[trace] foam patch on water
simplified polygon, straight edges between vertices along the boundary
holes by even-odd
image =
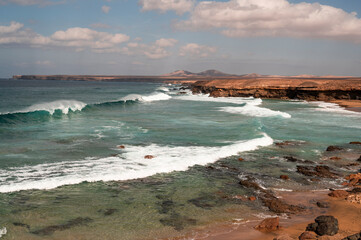
[[[128,95],[120,99],[122,101],[132,101],[149,102],[166,100],[173,98],[167,94],[163,93],[156,92],[154,93],[149,95],[145,95],[133,94]]]
[[[7,233],[7,231],[6,227],[2,227],[4,228],[0,228],[0,238],[4,235],[8,234]]]
[[[190,94],[185,95],[176,97],[176,99],[190,101],[200,101],[213,102],[226,103],[241,104],[245,104],[245,103],[256,106],[262,104],[262,99],[250,97],[221,97],[213,98],[215,97],[210,97],[209,94],[198,94],[194,95],[190,93]]]
[[[361,116],[361,113],[347,110],[343,107],[342,107],[335,103],[331,103],[319,101],[315,101],[317,102],[309,102],[309,104],[318,106],[315,109],[315,110],[325,112],[329,112],[336,113],[353,115],[357,115]]]
[[[276,117],[291,118],[291,115],[287,113],[279,111],[276,111],[266,108],[259,107],[255,105],[249,104],[248,103],[244,106],[240,107],[223,107],[219,108],[220,110],[221,111],[234,114],[238,114],[256,117]]]
[[[70,110],[74,112],[77,111],[81,111],[87,104],[83,102],[75,100],[59,100],[55,101],[43,103],[42,103],[31,105],[31,106],[21,110],[14,112],[17,113],[23,113],[39,111],[46,111],[53,115],[56,110],[60,110],[63,114],[68,114]]]
[[[33,166],[26,166],[18,168],[11,168],[7,170],[0,170],[0,192],[9,192],[32,189],[49,189],[68,184],[77,184],[86,181],[92,182],[97,181],[126,180],[131,179],[142,178],[159,173],[166,173],[174,171],[185,171],[190,167],[196,165],[205,165],[226,157],[238,154],[240,152],[256,150],[257,148],[267,146],[273,144],[273,139],[264,133],[263,137],[247,140],[238,141],[230,145],[216,147],[194,146],[163,146],[154,144],[146,146],[127,146],[121,150],[119,157],[109,157],[97,159],[93,158],[89,158],[79,161],[73,161],[54,163],[41,164]],[[154,159],[145,159],[145,155],[153,155]]]

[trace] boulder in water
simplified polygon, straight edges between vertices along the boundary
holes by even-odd
[[[143,157],[146,159],[153,159],[155,157],[152,155],[147,155]]]
[[[327,147],[326,151],[338,151],[343,150],[343,148],[336,146],[330,146],[328,147]]]

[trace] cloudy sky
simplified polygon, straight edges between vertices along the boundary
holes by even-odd
[[[209,69],[217,69],[228,73],[241,74],[250,73],[291,75],[302,74],[329,75],[348,75],[361,76],[361,0],[220,0],[216,1],[192,0],[0,0],[0,77],[9,77],[15,74],[117,74],[158,75],[181,69],[197,72]]]

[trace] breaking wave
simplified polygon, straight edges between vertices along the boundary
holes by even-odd
[[[174,171],[185,171],[190,167],[196,165],[205,165],[216,161],[223,158],[238,154],[240,152],[256,150],[257,148],[267,146],[273,144],[273,139],[263,132],[261,137],[249,140],[238,141],[230,145],[216,147],[196,146],[164,146],[153,144],[146,146],[139,146],[129,145],[120,151],[119,156],[102,158],[98,159],[92,158],[87,158],[81,161],[73,161],[54,163],[41,164],[32,166],[13,168],[6,170],[0,170],[0,192],[9,192],[32,189],[49,189],[58,187],[63,185],[76,184],[86,181],[92,182],[98,181],[126,180],[131,179],[142,178],[159,173],[166,173]],[[145,159],[145,155],[153,155],[154,159]]]

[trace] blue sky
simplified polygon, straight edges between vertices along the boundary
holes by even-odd
[[[16,74],[47,74],[158,75],[181,69],[197,72],[209,69],[215,69],[230,73],[239,74],[251,73],[289,75],[309,74],[320,75],[346,75],[361,76],[361,0],[224,0],[220,1],[182,0],[0,0],[0,77],[9,77]]]

